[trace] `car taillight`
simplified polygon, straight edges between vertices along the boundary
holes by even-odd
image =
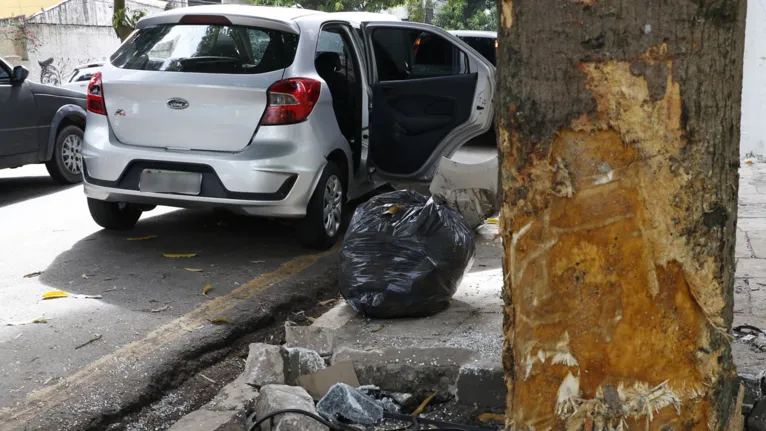
[[[283,125],[299,123],[305,120],[312,111],[319,98],[322,82],[307,78],[292,78],[286,80],[275,82],[268,90],[268,105],[261,121],[261,125]]]
[[[101,72],[95,72],[93,75],[89,83],[87,91],[87,110],[95,114],[106,115],[103,93],[102,76]]]

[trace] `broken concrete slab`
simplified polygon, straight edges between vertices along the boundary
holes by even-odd
[[[298,377],[298,384],[305,389],[316,400],[322,399],[334,384],[343,383],[352,387],[356,387],[360,386],[354,367],[353,363],[349,361],[339,362],[325,369],[309,374]]]
[[[257,389],[246,383],[246,374],[241,374],[237,379],[223,388],[209,403],[204,406],[205,409],[213,411],[224,411],[228,410],[247,411],[251,410],[256,399],[259,393]]]
[[[288,323],[285,324],[285,339],[287,347],[299,347],[309,349],[315,351],[323,356],[330,356],[335,346],[336,329],[327,328],[320,326],[300,326],[292,325]]]
[[[204,409],[200,409],[186,415],[173,425],[168,431],[243,431],[246,417],[244,412],[227,410],[223,411],[213,411]]]
[[[337,348],[330,363],[334,364],[343,361],[352,361],[361,384],[373,384],[388,392],[407,392],[423,399],[435,391],[439,393],[439,398],[449,397],[455,394],[455,384],[461,366],[475,359],[472,351],[460,348],[438,347],[427,348],[411,347],[400,348],[392,347],[369,351],[364,351],[346,348]]]
[[[312,398],[303,388],[283,385],[267,385],[262,387],[255,404],[256,418],[264,418],[273,413],[288,409],[300,409],[316,414],[316,410]],[[274,431],[326,431],[329,429],[313,419],[303,415],[291,414],[282,414],[274,417]],[[261,431],[272,431],[269,420],[261,427]]]
[[[501,409],[505,407],[506,401],[506,386],[504,378],[504,372],[502,364],[479,361],[461,366],[456,384],[456,397],[458,402],[464,405],[474,405],[478,407],[495,408]]]
[[[285,365],[282,353],[280,347],[262,343],[254,343],[249,345],[249,352],[244,373],[245,375],[246,383],[259,388],[265,385],[274,384],[285,384]]]
[[[297,347],[295,348],[285,348],[287,359],[287,373],[286,382],[291,385],[297,384],[298,377],[316,372],[326,367],[324,359],[315,351],[303,348]]]

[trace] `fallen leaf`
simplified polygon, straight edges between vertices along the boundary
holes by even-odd
[[[198,253],[182,253],[180,254],[163,254],[164,257],[169,258],[189,258],[196,257]]]
[[[745,164],[750,165],[752,165],[754,163],[753,160],[747,160],[746,159]]]
[[[211,285],[206,285],[203,289],[203,291],[202,295],[207,296],[208,292],[213,289],[213,286]]]
[[[214,384],[216,384],[216,381],[200,373],[199,376],[210,382]]]
[[[30,320],[17,322],[8,322],[7,321],[6,326],[21,326],[31,324],[44,324],[49,322],[44,318],[44,315],[40,315],[42,316]]]
[[[152,239],[157,238],[157,235],[147,235],[149,236],[138,237],[126,238],[126,240],[131,241],[139,241],[148,240]]]
[[[377,332],[381,331],[384,327],[383,325],[379,325],[379,326],[370,330],[370,332]]]
[[[36,272],[30,273],[23,276],[23,278],[33,278],[38,276],[42,274],[44,272],[42,271],[38,271]]]
[[[313,317],[307,317],[307,320],[312,323],[316,321],[317,319]]]
[[[226,318],[216,318],[211,320],[210,319],[210,323],[215,324],[231,324],[230,320]]]
[[[336,299],[327,299],[329,300],[320,301],[319,304],[320,306],[324,306],[334,302],[338,300]]]
[[[155,309],[151,309],[150,312],[157,313],[168,310],[170,308],[169,305],[165,305],[165,306]]]
[[[102,335],[100,334],[95,334],[94,338],[93,338],[86,342],[82,344],[75,347],[74,350],[76,350],[86,346],[102,338]]]
[[[395,214],[404,207],[402,204],[393,204],[387,208],[384,212],[384,214],[394,215]]]
[[[492,422],[502,423],[501,424],[505,423],[505,417],[503,414],[489,413],[483,413],[479,415],[478,420],[483,423]]]
[[[70,295],[66,292],[58,290],[54,290],[56,291],[50,291],[43,294],[42,299],[46,300],[49,299],[64,298],[69,296]]]
[[[487,219],[486,223],[487,222],[489,224],[499,224],[499,219],[495,217],[494,217]]]
[[[104,297],[101,295],[94,295],[76,294],[72,294],[64,291],[56,290],[57,291],[52,291],[44,293],[42,299],[44,300],[60,298],[66,298],[66,297],[78,299],[100,299]]]
[[[412,414],[413,417],[416,417],[423,413],[423,412],[428,405],[436,396],[438,392],[435,392],[432,394],[423,401],[415,410]]]
[[[203,272],[203,269],[197,268],[183,268],[187,271],[192,272]]]

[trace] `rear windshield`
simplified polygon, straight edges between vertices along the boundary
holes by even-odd
[[[137,70],[202,73],[237,74],[260,74],[286,68],[294,61],[299,35],[268,29],[230,25],[194,25],[162,25],[138,30],[129,40],[114,53],[110,59],[112,64],[119,68]]]
[[[461,39],[474,49],[477,51],[494,65],[496,65],[496,39],[483,37],[461,37]]]

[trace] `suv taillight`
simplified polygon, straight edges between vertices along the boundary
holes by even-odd
[[[103,93],[102,76],[101,72],[95,72],[93,75],[88,86],[87,93],[87,110],[95,114],[106,115]]]
[[[299,123],[305,120],[312,111],[319,98],[322,82],[307,78],[292,78],[286,80],[275,82],[268,90],[268,105],[261,121],[261,125],[283,125]]]

